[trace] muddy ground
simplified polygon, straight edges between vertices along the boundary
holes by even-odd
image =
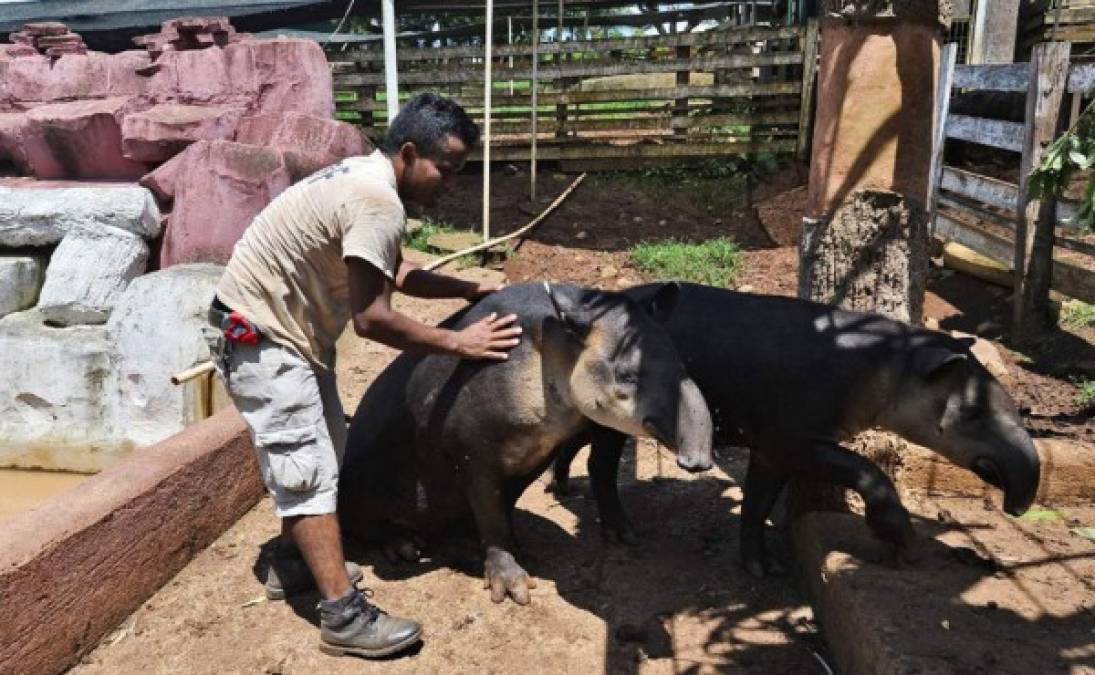
[[[533,484],[519,502],[516,523],[528,570],[540,581],[530,607],[492,604],[481,582],[481,558],[467,537],[432,543],[425,563],[390,563],[377,547],[350,547],[349,556],[365,565],[367,582],[383,607],[424,621],[427,641],[415,655],[379,663],[325,657],[316,650],[315,597],[306,596],[289,604],[261,602],[262,555],[278,526],[266,499],[199,556],[75,669],[79,673],[156,672],[244,673],[367,672],[684,672],[823,673],[831,659],[795,576],[757,581],[737,569],[737,530],[745,455],[741,450],[722,450],[717,470],[701,476],[685,475],[657,445],[644,441],[622,469],[622,497],[643,534],[638,548],[602,544],[592,501],[585,496],[584,453],[575,464],[575,494],[558,499],[544,490],[545,478]],[[741,185],[725,181],[591,177],[501,269],[510,280],[549,279],[616,288],[644,280],[626,253],[632,244],[645,239],[733,236],[745,250],[745,270],[735,286],[758,292],[794,295],[797,253],[789,244],[805,203],[801,170],[790,169],[756,182],[747,200]],[[1071,377],[1095,377],[1094,331],[1057,332],[1023,355],[1007,347],[1008,291],[936,269],[924,312],[942,328],[977,333],[994,340],[1013,375],[1008,384],[1036,434],[1067,437],[1095,447],[1091,409],[1080,409]],[[953,527],[979,533],[1007,564],[1034,571],[1052,559],[1087,574],[1095,549],[1069,529],[1095,523],[1046,520],[1011,528],[979,515],[980,501],[948,507]],[[541,205],[528,205],[526,176],[498,173],[492,185],[494,232],[505,232],[527,222],[574,177],[546,172],[540,178]],[[340,347],[340,390],[350,411],[366,386],[393,356],[392,350],[348,337]],[[931,558],[914,583],[885,583],[884,601],[912,607],[931,589],[931,579],[962,576],[964,589],[999,573],[940,554],[942,562]],[[1002,605],[1051,594],[1057,606],[1080,622],[1095,604],[1089,576],[1016,591]],[[987,661],[957,660],[951,664],[968,672],[1004,672],[1008,649],[1023,650],[1024,631],[1019,627],[1002,642],[985,635],[954,634],[994,657]],[[457,225],[479,226],[479,177],[460,177],[456,192],[429,214]],[[1048,663],[1042,672],[1080,672],[1091,663],[1095,634],[1081,624],[1071,627],[1059,646],[1075,656]],[[423,321],[437,321],[461,303],[400,299],[402,309]],[[985,599],[951,584],[942,589],[963,612]],[[921,524],[939,521],[939,505],[912,499]],[[784,538],[773,536],[775,554],[789,558]],[[1028,639],[1045,641],[1054,624],[1030,633]],[[1038,537],[1037,555],[1027,552],[1032,528]]]

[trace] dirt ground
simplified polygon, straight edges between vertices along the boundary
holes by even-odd
[[[349,556],[365,565],[367,582],[380,606],[424,621],[426,644],[413,656],[377,663],[327,657],[316,651],[315,595],[288,604],[261,602],[261,554],[278,529],[267,499],[201,554],[73,671],[79,673],[153,672],[282,673],[325,672],[699,672],[824,673],[829,654],[795,577],[755,581],[737,568],[737,533],[745,456],[741,450],[721,450],[718,469],[702,476],[685,475],[657,445],[643,441],[622,469],[621,496],[644,536],[635,549],[602,543],[593,502],[585,496],[584,455],[575,462],[575,494],[558,499],[544,490],[546,477],[533,484],[519,502],[516,523],[527,568],[539,581],[531,606],[493,605],[481,583],[481,559],[474,543],[462,538],[434,543],[425,562],[392,564],[375,548],[350,548]],[[644,239],[732,236],[745,250],[745,268],[736,288],[791,296],[795,293],[797,253],[788,243],[805,202],[802,170],[790,169],[759,182],[748,199],[716,181],[682,186],[635,179],[592,177],[502,267],[508,280],[550,279],[615,289],[645,280],[628,259],[629,246]],[[1007,384],[1036,434],[1070,438],[1095,447],[1093,411],[1080,409],[1070,377],[1095,376],[1095,331],[1058,332],[1024,354],[1007,347],[1008,291],[936,268],[924,312],[943,329],[976,333],[994,341],[1013,375]],[[949,508],[953,522],[992,540],[994,555],[1006,564],[1037,571],[1054,559],[1073,576],[1019,587],[1035,607],[1046,596],[1081,619],[1095,606],[1091,583],[1092,546],[1059,523],[1035,523],[1041,549],[1030,549],[1031,527],[1003,526],[975,500]],[[492,181],[492,225],[496,234],[526,223],[574,177],[544,172],[540,182],[541,205],[526,202],[527,177],[499,173]],[[394,352],[350,337],[340,347],[340,389],[349,411]],[[427,215],[458,225],[479,226],[479,177],[461,176],[455,194]],[[1016,632],[1010,643],[958,633],[1001,657],[1054,630],[1052,621],[1040,632]],[[969,590],[952,594],[958,617],[1002,590],[970,578]],[[436,322],[461,304],[400,299],[401,307],[420,320]],[[894,593],[881,601],[916,606],[917,597],[934,592],[920,585],[873,582]],[[913,499],[914,510],[922,522],[938,521],[939,509]],[[1060,644],[1061,649],[1095,651],[1095,632],[1085,644]],[[1079,526],[1095,526],[1089,508],[1071,516]],[[775,554],[788,558],[784,538],[772,536]],[[972,567],[989,581],[999,571]],[[961,672],[995,672],[991,660],[984,669]],[[491,274],[474,268],[461,274]]]

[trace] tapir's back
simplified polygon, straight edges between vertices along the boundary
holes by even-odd
[[[839,433],[849,412],[877,376],[880,364],[894,357],[894,343],[916,329],[877,316],[855,313],[800,299],[742,293],[706,286],[682,283],[681,294],[667,326],[685,367],[705,395],[716,425],[719,443],[744,442],[774,435],[829,436]]]

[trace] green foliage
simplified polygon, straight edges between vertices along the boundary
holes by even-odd
[[[1077,388],[1076,401],[1082,406],[1086,407],[1091,406],[1095,406],[1095,380],[1082,379],[1076,382]]]
[[[1088,229],[1095,229],[1095,172],[1090,171],[1095,163],[1095,102],[1091,102],[1081,115],[1075,126],[1054,142],[1046,151],[1041,164],[1030,174],[1030,187],[1033,197],[1048,198],[1059,196],[1069,184],[1075,171],[1088,172],[1088,182],[1083,199],[1075,217],[1075,222]]]
[[[429,239],[436,234],[443,232],[452,232],[456,229],[447,223],[426,218],[422,221],[422,225],[413,231],[407,230],[404,234],[403,241],[403,245],[414,250],[430,253],[434,253],[428,243]]]
[[[724,287],[732,283],[740,272],[743,262],[742,251],[731,238],[721,237],[698,243],[688,243],[672,239],[638,244],[631,251],[631,257],[639,269],[658,278],[686,281]]]
[[[1080,329],[1088,327],[1095,326],[1095,305],[1088,304],[1078,300],[1070,300],[1062,305],[1060,316],[1060,324],[1066,328],[1075,329]]]

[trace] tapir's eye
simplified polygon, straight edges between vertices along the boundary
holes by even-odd
[[[616,379],[617,383],[625,385],[634,385],[638,384],[638,374],[632,371],[616,372]]]

